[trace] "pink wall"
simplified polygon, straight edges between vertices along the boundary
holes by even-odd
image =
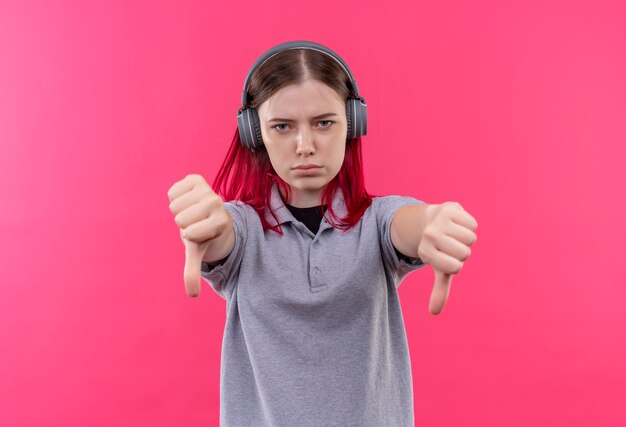
[[[626,153],[626,12],[625,2],[428,1],[364,2],[320,1],[296,8],[291,0],[241,3],[104,1],[3,1],[0,5],[0,366],[0,426],[217,426],[219,413],[219,374],[225,303],[205,285],[199,300],[186,297],[183,284],[184,252],[165,192],[188,173],[200,173],[211,183],[235,129],[243,79],[254,60],[270,46],[292,39],[314,40],[335,49],[350,65],[369,108],[369,133],[364,139],[366,182],[372,193],[410,195],[431,203],[457,201],[478,220],[478,240],[462,272],[453,279],[449,302],[439,317],[427,314],[433,275],[431,267],[410,275],[400,289],[413,365],[416,425],[425,426],[626,426],[626,323],[624,270]]]

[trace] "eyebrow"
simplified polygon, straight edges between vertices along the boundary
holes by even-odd
[[[328,117],[338,116],[338,114],[334,113],[326,113],[313,117],[312,119],[314,120],[323,118]],[[292,122],[295,120],[284,118],[273,118],[267,121],[268,122],[278,121],[285,122]]]

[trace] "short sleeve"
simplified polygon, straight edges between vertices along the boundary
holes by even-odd
[[[224,206],[231,215],[233,223],[234,237],[234,245],[232,250],[223,263],[212,266],[205,262],[201,262],[201,276],[211,287],[215,292],[223,298],[228,301],[235,285],[237,279],[247,237],[246,217],[244,207],[240,204],[238,205],[234,202],[225,202]]]
[[[380,197],[378,201],[379,205],[376,213],[384,267],[387,272],[392,276],[397,288],[403,279],[411,272],[426,266],[419,257],[398,256],[399,253],[393,245],[391,238],[391,223],[395,214],[399,208],[406,206],[423,204],[424,202],[413,197],[392,195]]]

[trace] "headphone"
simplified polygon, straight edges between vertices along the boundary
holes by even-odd
[[[242,104],[237,113],[237,119],[238,129],[242,145],[252,151],[263,145],[259,116],[256,109],[248,107],[249,98],[248,87],[250,82],[250,78],[254,71],[269,59],[280,52],[291,49],[309,49],[318,51],[331,57],[342,67],[349,79],[349,87],[353,94],[346,101],[346,115],[348,128],[347,139],[354,139],[367,134],[367,107],[364,98],[359,95],[357,84],[347,64],[332,50],[320,44],[308,41],[299,40],[286,42],[272,47],[256,60],[246,77],[242,93]]]

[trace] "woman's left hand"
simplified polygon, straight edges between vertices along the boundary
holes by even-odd
[[[429,312],[434,315],[440,314],[448,298],[452,276],[459,272],[471,253],[470,246],[476,242],[477,237],[474,232],[478,226],[477,221],[456,202],[443,202],[445,203],[429,205],[425,212],[425,225],[418,249],[418,255],[423,262],[432,266],[435,274],[435,281],[429,305]]]

